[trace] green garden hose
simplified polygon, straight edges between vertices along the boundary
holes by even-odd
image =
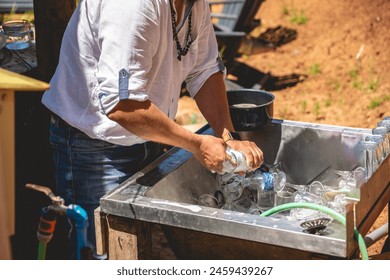
[[[38,260],[45,260],[46,256],[46,253],[47,243],[43,242],[39,242],[38,245]]]
[[[332,217],[342,224],[342,225],[346,225],[346,218],[339,213],[327,207],[320,205],[312,203],[302,202],[293,202],[279,205],[264,212],[259,216],[267,217],[279,212],[290,210],[296,208],[303,208],[315,210],[326,214]],[[359,245],[359,249],[361,253],[361,257],[364,261],[369,259],[367,250],[366,245],[363,238],[356,228],[354,228],[354,233]]]

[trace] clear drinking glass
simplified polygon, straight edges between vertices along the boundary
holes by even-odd
[[[225,204],[224,209],[230,208],[232,203],[236,200],[240,198],[243,192],[245,185],[245,181],[243,176],[236,174],[226,173],[222,175],[221,176],[221,190],[225,200]]]
[[[228,147],[226,149],[226,153],[227,157],[226,159],[223,163],[223,172],[228,173],[238,173],[236,172],[247,171],[251,169],[247,166],[246,158],[244,154],[242,152],[234,150]]]
[[[269,170],[272,175],[271,177],[273,181],[273,189],[277,192],[282,191],[286,184],[286,175],[282,166],[282,164],[283,163],[279,162],[275,164],[270,166]]]
[[[347,203],[348,203],[346,199],[347,195],[343,193],[342,193],[335,195],[333,199],[327,203],[327,207],[328,207],[334,210],[339,213],[344,214],[346,213],[346,207]]]
[[[296,191],[293,191],[285,188],[285,189],[281,191],[276,193],[275,205],[277,206],[278,205],[289,203],[294,201]]]
[[[31,40],[32,36],[32,32],[30,23],[26,20],[10,20],[4,22],[2,26],[5,35],[7,35],[7,41],[6,48],[12,50],[22,50],[30,47]]]
[[[372,130],[372,134],[375,135],[381,135],[383,138],[383,143],[382,143],[384,155],[383,159],[387,157],[390,153],[390,142],[389,138],[390,133],[388,128],[386,127],[377,127],[373,129]]]
[[[260,209],[265,210],[274,207],[275,203],[275,192],[273,188],[272,179],[268,178],[266,182],[265,176],[271,177],[269,173],[266,175],[258,169],[252,173],[248,174],[247,180],[249,188],[257,192],[257,199],[256,197],[257,204]]]
[[[269,209],[275,206],[275,198],[276,192],[272,190],[265,190],[259,189],[257,193],[257,204],[260,209],[265,210]]]
[[[366,171],[363,167],[359,167],[351,171],[337,171],[338,175],[339,173],[341,177],[339,184],[339,191],[346,194],[346,195],[349,199],[353,199],[358,201],[360,198],[360,188],[362,184],[366,181]]]
[[[378,160],[378,165],[384,160],[386,156],[384,139],[383,135],[382,135],[376,134],[378,135],[369,135],[365,137],[365,141],[374,142],[378,144],[376,151]]]
[[[268,167],[269,171],[264,172],[258,169],[251,173],[247,175],[247,180],[251,189],[257,191],[257,204],[260,209],[264,210],[269,209],[275,206],[276,193],[281,191],[284,187],[286,183],[286,176],[281,167],[280,163]]]
[[[381,121],[377,123],[377,127],[385,127],[387,130],[387,134],[386,134],[389,142],[390,144],[390,118],[389,116],[387,120],[386,118]],[[390,154],[390,150],[389,153],[386,155],[389,155]]]
[[[326,202],[324,196],[326,190],[322,183],[318,181],[315,181],[309,185],[306,185],[303,190],[298,190],[293,201],[298,202],[303,202],[312,203],[320,205],[324,205]],[[290,219],[297,221],[302,221],[316,219],[324,216],[321,212],[315,210],[302,208],[295,208],[290,210]]]
[[[364,149],[364,155],[365,167],[367,178],[368,179],[370,178],[377,168],[379,164],[378,146],[378,143],[373,141],[361,141],[362,148]]]
[[[303,191],[301,190],[297,191],[295,195],[294,201],[297,202],[306,202],[319,204],[323,204],[323,195],[325,191],[325,188],[320,181],[316,181],[311,184],[304,187]]]

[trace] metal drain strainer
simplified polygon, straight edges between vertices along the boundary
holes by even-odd
[[[331,220],[328,218],[319,218],[317,219],[311,220],[301,223],[301,227],[305,228],[304,231],[305,232],[310,234],[314,234],[319,235],[324,231]]]

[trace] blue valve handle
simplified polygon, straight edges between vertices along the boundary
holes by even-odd
[[[81,259],[81,253],[82,249],[88,247],[87,234],[88,221],[88,217],[86,212],[83,208],[78,205],[70,204],[67,208],[66,212],[67,216],[74,219],[75,221],[76,226],[77,242],[77,259]]]

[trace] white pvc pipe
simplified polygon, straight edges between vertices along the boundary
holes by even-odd
[[[364,241],[366,245],[367,248],[374,244],[375,243],[379,240],[387,235],[388,235],[388,233],[389,227],[388,222],[377,229],[368,234],[364,237]]]

